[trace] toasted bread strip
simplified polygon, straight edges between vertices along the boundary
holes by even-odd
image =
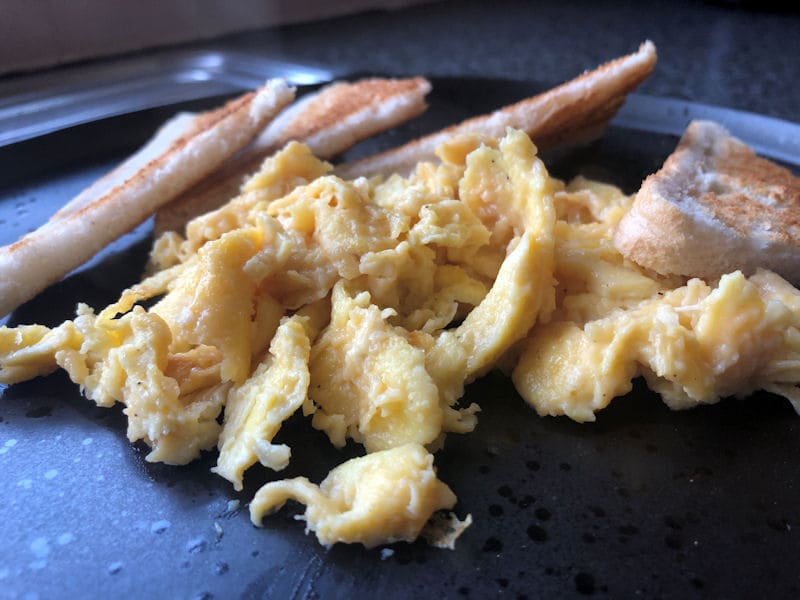
[[[221,169],[159,210],[156,216],[155,227],[156,236],[167,231],[181,231],[191,218],[217,208],[239,193],[239,189],[246,176],[256,171],[265,158],[292,140],[303,141],[319,158],[331,158],[360,141],[414,117],[423,112],[426,106],[424,99],[430,89],[430,84],[425,78],[418,77],[407,79],[367,79],[352,83],[335,83],[297,101],[279,115],[249,148],[225,163]]]
[[[343,82],[333,84],[324,88],[317,94],[302,99],[280,114],[257,140],[256,147],[266,152],[272,152],[293,140],[303,141],[317,157],[325,159],[332,158],[362,140],[401,123],[422,113],[426,108],[425,97],[431,90],[431,84],[423,76],[404,79],[386,79],[378,78],[366,79],[351,83]]]
[[[660,170],[646,179],[637,194],[632,208],[620,222],[613,241],[622,254],[637,263],[664,274],[675,274],[711,279],[736,270],[750,276],[760,267],[774,271],[796,285],[800,282],[800,177],[766,159],[756,156],[752,149],[731,135],[720,125],[707,121],[694,121],[688,127],[675,151],[669,156]]]
[[[143,221],[160,205],[181,193],[248,143],[280,109],[293,99],[295,91],[282,80],[270,80],[261,88],[230,102],[220,109],[196,116],[190,131],[170,144],[166,150],[145,164],[128,178],[102,195],[47,223],[11,245],[0,248],[0,315],[4,315],[90,258],[107,244]]]
[[[79,209],[105,194],[117,186],[122,184],[153,159],[162,154],[177,140],[183,136],[190,135],[197,116],[193,113],[179,113],[163,124],[156,133],[144,146],[118,166],[85,189],[63,206],[52,216],[51,220],[59,219]]]
[[[507,127],[524,130],[542,150],[567,142],[586,141],[591,137],[597,137],[622,104],[627,94],[645,79],[652,71],[656,62],[656,50],[653,42],[645,41],[635,53],[618,58],[546,92],[500,109],[492,113],[467,120],[383,153],[337,167],[335,173],[345,178],[394,173],[407,174],[420,161],[434,159],[434,148],[451,136],[463,133],[479,133],[498,138],[503,136]]]

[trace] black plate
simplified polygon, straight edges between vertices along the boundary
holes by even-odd
[[[4,389],[0,398],[0,596],[78,597],[83,595],[187,598],[336,597],[559,597],[584,594],[683,598],[693,595],[756,597],[765,593],[797,598],[799,578],[794,567],[800,523],[799,449],[800,422],[787,401],[765,394],[676,414],[640,385],[599,414],[597,423],[580,425],[565,418],[540,418],[524,404],[506,378],[494,373],[469,387],[465,400],[482,405],[478,429],[468,436],[451,435],[436,460],[441,478],[457,492],[459,515],[472,514],[474,521],[452,552],[427,547],[424,543],[395,544],[390,551],[341,545],[325,550],[294,518],[300,508],[288,505],[258,530],[250,524],[245,504],[266,480],[303,474],[318,482],[333,465],[358,452],[353,446],[339,453],[300,417],[293,417],[277,437],[294,449],[291,467],[277,476],[255,467],[247,474],[245,491],[236,495],[227,482],[208,472],[216,457],[209,453],[188,468],[147,464],[143,447],[128,444],[121,409],[101,409],[86,401],[62,373]],[[0,150],[0,242],[5,243],[45,220],[52,211],[143,141],[167,115],[161,108],[98,122]],[[151,240],[148,223],[104,252],[102,256],[15,312],[9,323],[57,323],[70,316],[77,300],[101,307],[138,278]],[[616,183],[629,192],[673,150],[677,137],[613,127],[601,141],[578,150],[545,156],[552,172],[564,178],[579,173]],[[436,79],[429,112],[422,119],[354,150],[356,156],[532,93],[533,84],[470,79]]]

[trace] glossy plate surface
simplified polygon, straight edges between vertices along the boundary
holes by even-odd
[[[245,506],[260,485],[271,478],[305,475],[317,483],[337,463],[359,452],[354,446],[341,453],[297,415],[276,438],[294,449],[290,468],[276,476],[256,466],[248,472],[242,494],[208,471],[215,459],[211,453],[187,468],[146,464],[144,448],[128,444],[121,408],[101,409],[84,399],[62,373],[0,390],[0,597],[79,597],[84,595],[188,598],[423,597],[569,597],[590,593],[620,597],[757,596],[767,589],[775,595],[797,598],[800,588],[797,570],[789,567],[800,543],[800,419],[785,400],[764,394],[679,413],[672,412],[641,385],[599,414],[597,423],[580,425],[563,418],[539,418],[517,395],[508,379],[494,373],[469,387],[464,401],[482,405],[477,431],[465,436],[451,435],[436,459],[440,477],[457,492],[459,515],[473,514],[474,523],[452,552],[427,547],[424,543],[392,545],[390,552],[338,545],[324,550],[294,517],[301,509],[292,504],[254,529]],[[7,243],[45,220],[55,209],[143,142],[174,109],[162,107],[97,121],[0,149],[0,243]],[[579,173],[615,183],[630,192],[670,154],[690,113],[684,103],[656,98],[671,116],[639,104],[638,122],[621,118],[602,140],[581,149],[544,156],[553,174],[567,178]],[[76,301],[102,306],[139,278],[150,242],[150,223],[117,242],[92,262],[12,314],[8,324],[37,322],[54,325],[71,316]],[[435,79],[430,111],[417,121],[352,151],[353,156],[388,147],[422,133],[523,97],[539,89],[534,84],[473,79]],[[767,153],[775,136],[760,116],[735,113],[738,120],[766,139]],[[776,140],[774,147],[797,173],[800,156],[782,152]],[[218,101],[204,100],[180,106],[197,110]]]

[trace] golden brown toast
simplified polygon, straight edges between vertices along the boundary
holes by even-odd
[[[496,138],[502,137],[508,127],[524,130],[541,150],[572,142],[584,142],[601,135],[609,121],[623,104],[627,94],[635,88],[652,72],[657,58],[654,44],[646,40],[635,53],[618,58],[553,89],[479,117],[472,118],[389,151],[337,167],[336,174],[346,178],[394,173],[407,173],[420,161],[433,159],[435,147],[455,134],[476,133]]]
[[[738,269],[749,275],[761,267],[774,271],[795,284],[800,283],[800,179],[788,170],[755,154],[751,148],[732,136],[721,125],[708,121],[693,121],[686,130],[675,151],[669,156],[660,170],[646,179],[637,194],[631,210],[621,221],[615,234],[615,244],[622,254],[641,265],[662,273],[713,279]]]

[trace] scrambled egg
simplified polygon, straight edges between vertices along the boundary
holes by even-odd
[[[795,408],[800,408],[796,383],[800,374],[800,314],[776,298],[775,289],[794,296],[794,305],[798,304],[800,293],[774,273],[760,271],[748,280],[739,272],[723,276],[715,289],[695,278],[685,286],[646,301],[636,308],[615,311],[608,316],[590,321],[581,327],[570,321],[558,321],[542,326],[529,339],[513,374],[513,380],[520,394],[541,414],[565,414],[578,421],[592,421],[596,410],[604,408],[615,397],[630,392],[633,377],[643,375],[651,389],[659,393],[666,404],[674,409],[684,409],[703,403],[713,403],[726,396],[745,396],[761,388],[792,398]]]
[[[241,491],[244,471],[257,462],[276,471],[283,469],[288,465],[291,453],[288,446],[271,444],[282,423],[305,403],[310,378],[308,366],[310,342],[306,326],[308,319],[295,315],[284,320],[276,331],[270,346],[269,357],[258,365],[251,377],[240,386],[233,388],[229,394],[225,408],[225,422],[218,441],[219,453],[217,465],[211,470],[233,483],[236,490]]]
[[[307,527],[315,532],[320,544],[329,545],[339,541],[351,543],[358,542],[369,547],[396,541],[412,541],[416,539],[435,510],[453,508],[457,498],[449,487],[438,479],[433,468],[433,457],[422,445],[411,443],[349,460],[332,470],[318,487],[304,477],[268,483],[258,491],[250,505],[250,513],[254,523],[261,524],[264,515],[279,508],[290,498],[307,505],[305,516]]]
[[[301,144],[291,143],[270,158],[226,206],[191,221],[184,236],[168,234],[155,241],[148,276],[99,313],[80,304],[76,318],[51,329],[37,325],[0,329],[0,383],[15,383],[63,368],[87,397],[103,407],[123,403],[130,441],[142,440],[152,449],[146,459],[182,465],[215,446],[220,451],[213,471],[241,490],[247,469],[258,463],[277,472],[291,461],[291,447],[273,442],[283,422],[298,410],[338,448],[351,439],[364,447],[365,455],[340,465],[318,486],[303,478],[267,483],[250,504],[254,524],[291,498],[307,505],[305,520],[323,544],[359,542],[367,546],[417,538],[437,511],[453,509],[457,498],[433,470],[433,455],[449,433],[467,433],[475,428],[480,407],[460,404],[466,384],[495,367],[509,371],[521,396],[540,413],[589,421],[640,374],[671,408],[683,408],[763,388],[789,398],[800,413],[800,293],[774,273],[759,272],[748,279],[736,272],[713,282],[661,277],[626,260],[612,247],[613,230],[632,202],[616,188],[579,178],[567,185],[550,177],[526,134],[510,129],[501,141],[461,135],[438,148],[439,164],[421,163],[411,176],[343,181]],[[447,545],[470,523],[451,516]]]

